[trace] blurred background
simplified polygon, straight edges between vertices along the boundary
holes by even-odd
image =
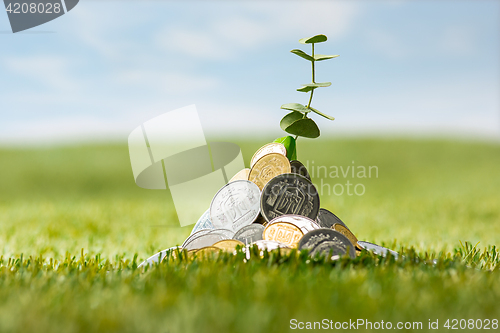
[[[500,138],[500,1],[233,1],[100,1],[82,0],[73,11],[56,20],[24,32],[12,35],[6,13],[0,14],[0,144],[25,144],[90,140],[114,140],[122,142],[132,129],[152,117],[189,104],[197,104],[207,135],[251,136],[269,134],[272,138],[280,134],[279,121],[285,113],[279,106],[289,102],[306,103],[309,95],[294,90],[310,80],[310,66],[308,62],[290,53],[290,49],[301,48],[310,53],[309,47],[298,43],[298,39],[321,33],[328,36],[329,42],[318,44],[316,53],[339,54],[339,58],[317,63],[317,82],[332,81],[332,87],[317,90],[312,106],[336,117],[334,123],[322,118],[318,122],[323,135],[340,135],[394,134]]]
[[[298,156],[301,161],[328,166],[378,166],[379,177],[368,179],[323,179],[330,184],[361,181],[367,189],[363,196],[334,195],[322,197],[322,207],[332,210],[363,240],[384,243],[393,248],[412,245],[422,250],[451,250],[464,240],[483,245],[500,244],[500,174],[500,1],[494,1],[131,1],[102,1],[82,0],[71,12],[47,24],[12,35],[6,13],[0,13],[0,252],[6,256],[22,253],[61,255],[67,251],[78,254],[81,248],[104,256],[139,253],[140,259],[183,241],[191,228],[180,228],[168,191],[145,190],[135,186],[126,144],[130,131],[157,115],[195,103],[208,141],[221,139],[240,144],[246,164],[260,146],[286,134],[279,128],[279,120],[287,113],[279,107],[287,102],[306,103],[309,96],[295,89],[310,81],[310,64],[288,51],[296,48],[311,51],[297,39],[323,33],[330,39],[316,46],[316,54],[340,54],[338,58],[317,63],[317,82],[331,81],[333,86],[316,90],[312,106],[336,118],[333,122],[313,115],[323,134],[318,140],[299,139]]]

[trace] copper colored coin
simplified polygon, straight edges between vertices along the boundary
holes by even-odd
[[[276,222],[267,226],[264,230],[263,236],[264,240],[275,241],[283,243],[292,248],[296,248],[298,245],[298,243],[304,234],[300,228],[293,224],[285,222]]]

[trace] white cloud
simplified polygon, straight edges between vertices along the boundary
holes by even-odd
[[[163,71],[155,71],[149,70],[138,69],[134,70],[124,70],[117,74],[113,79],[116,84],[126,85],[148,90],[154,90],[162,93],[167,92],[171,94],[180,94],[193,93],[212,90],[219,86],[219,82],[216,78],[196,75],[191,75],[183,73],[174,73]]]
[[[67,58],[55,55],[44,55],[42,56],[26,56],[3,58],[3,65],[5,70],[13,72],[17,75],[20,75],[33,82],[38,83],[53,90],[61,92],[70,91],[77,91],[80,86],[79,82],[75,78],[69,71],[74,64]]]
[[[217,37],[208,32],[199,30],[189,30],[173,29],[169,27],[166,31],[162,31],[157,38],[157,43],[162,47],[172,52],[179,53],[197,58],[224,59],[230,56],[228,48],[221,42],[217,41]]]
[[[264,49],[270,44],[278,41],[295,40],[317,34],[324,33],[331,39],[336,39],[345,36],[361,11],[357,4],[341,2],[314,1],[302,2],[285,2],[277,1],[272,2],[233,5],[229,3],[218,4],[226,9],[219,12],[211,8],[213,15],[207,16],[206,22],[202,22],[203,26],[196,29],[190,28],[184,28],[168,23],[157,35],[155,39],[158,45],[170,52],[180,52],[191,57],[207,59],[226,59],[231,58],[251,48]]]

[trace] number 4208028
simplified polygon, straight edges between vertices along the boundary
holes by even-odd
[[[467,320],[463,319],[457,320],[459,319],[448,319],[443,326],[448,329],[487,329],[485,330],[492,329],[498,329],[499,325],[498,319],[476,319],[478,320],[471,319]]]
[[[7,13],[12,14],[26,14],[30,13],[33,14],[37,13],[42,14],[51,14],[55,13],[56,14],[60,13],[62,9],[60,3],[28,3],[10,3],[6,8]]]

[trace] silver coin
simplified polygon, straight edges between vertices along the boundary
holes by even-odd
[[[314,221],[306,217],[298,215],[283,215],[275,218],[268,223],[271,224],[278,222],[287,222],[292,224],[296,226],[301,229],[301,231],[305,234],[309,232],[320,228],[320,226]]]
[[[210,218],[215,228],[229,229],[235,232],[244,226],[249,225],[256,219],[260,211],[260,189],[253,182],[246,180],[238,180],[227,184],[219,190],[212,200],[210,208]]]
[[[246,246],[244,250],[246,254],[246,258],[247,260],[251,258],[251,250],[250,250],[255,244],[259,250],[259,256],[263,256],[264,255],[264,251],[270,251],[275,250],[279,248],[289,248],[287,245],[279,242],[274,241],[262,240],[258,240]]]
[[[261,199],[261,212],[263,216],[268,222],[281,215],[300,215],[315,220],[318,214],[320,205],[319,195],[316,189],[312,183],[304,177],[293,173],[289,173],[279,175],[273,178],[267,183],[262,192]]]
[[[188,236],[181,246],[182,248],[191,240],[200,236],[208,233],[212,231],[214,229],[202,229]]]
[[[141,263],[138,267],[139,268],[147,265],[151,265],[155,263],[159,264],[166,256],[168,251],[176,251],[176,249],[179,249],[179,251],[182,251],[182,248],[176,246],[168,249],[166,249],[157,253]]]
[[[289,248],[287,245],[276,241],[264,240],[258,240],[248,245],[248,247],[253,247],[251,246],[255,245],[261,250],[267,250],[269,251],[274,250],[280,248]]]
[[[321,227],[326,228],[331,228],[335,223],[340,224],[346,228],[349,229],[336,215],[329,211],[323,208],[321,208],[316,219],[317,222]]]
[[[183,248],[187,250],[200,249],[204,247],[211,246],[217,242],[219,241],[228,239],[224,234],[220,233],[216,233],[212,232],[213,233],[208,233],[195,238],[191,240],[187,243],[185,245]]]
[[[304,235],[300,241],[298,246],[299,250],[309,249],[311,257],[317,255],[315,254],[328,255],[329,254],[333,256],[337,255],[342,256],[347,253],[352,258],[356,257],[354,245],[349,240],[346,236],[334,230],[325,228],[321,228],[312,231]]]
[[[291,162],[290,160],[291,172],[292,173],[298,174],[302,176],[303,176],[309,180],[311,181],[310,175],[309,174],[306,168],[300,161],[296,160],[292,160]]]
[[[395,258],[396,259],[398,259],[399,255],[398,253],[394,251],[384,247],[371,243],[363,241],[358,241],[358,245],[362,248],[368,251],[371,251],[378,255],[385,257],[388,253],[392,254]]]
[[[263,225],[257,223],[253,223],[249,225],[244,227],[239,230],[234,234],[233,239],[238,240],[242,242],[246,245],[250,244],[259,240],[263,240],[263,232],[265,228]]]
[[[198,231],[200,230],[207,229],[214,229],[214,227],[210,219],[210,209],[207,209],[204,213],[199,219],[193,228],[191,234],[193,234]]]
[[[214,233],[221,233],[227,237],[229,239],[233,239],[233,237],[235,234],[235,232],[231,230],[227,229],[221,229],[217,228],[219,229],[214,229],[209,232],[209,234]]]

